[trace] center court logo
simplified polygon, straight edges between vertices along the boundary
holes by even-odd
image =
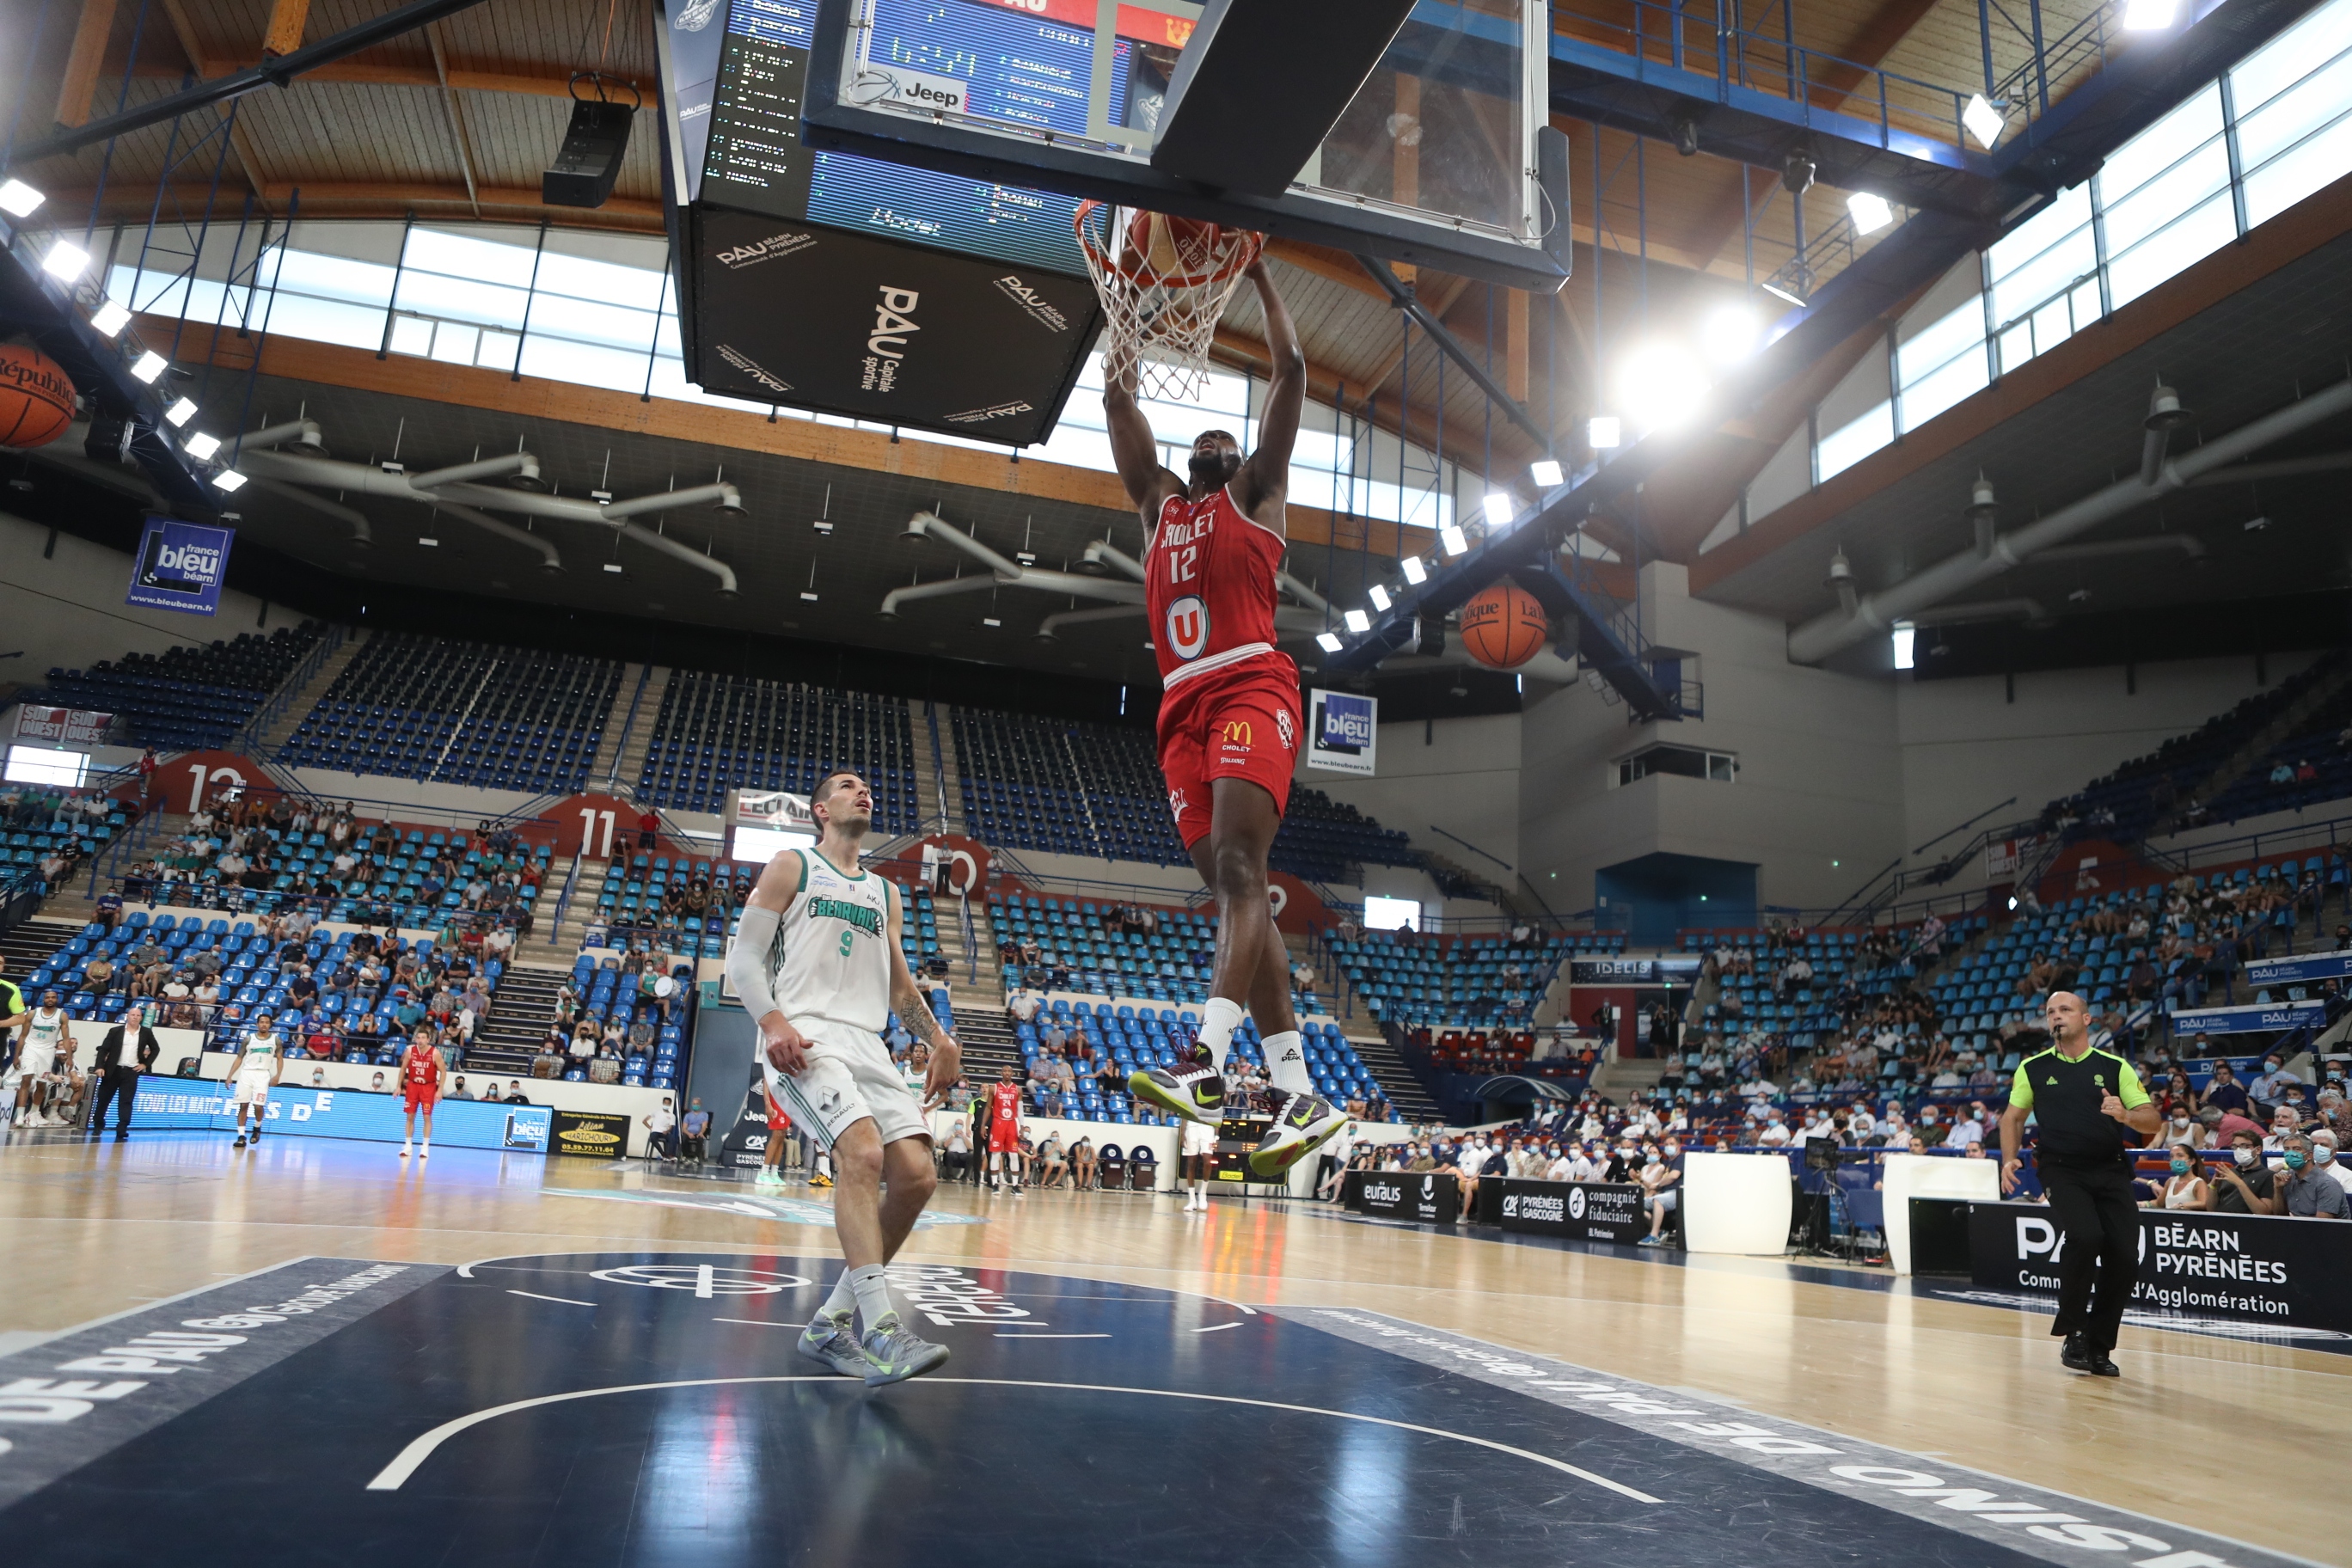
[[[1209,640],[1210,616],[1205,602],[1197,595],[1187,595],[1170,604],[1166,613],[1164,633],[1168,645],[1180,659],[1188,660],[1197,658],[1203,652]]]

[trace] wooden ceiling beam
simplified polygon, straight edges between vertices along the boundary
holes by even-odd
[[[230,144],[247,184],[256,196],[267,202],[268,172],[243,128],[231,119],[229,132]],[[163,6],[174,39],[192,69],[202,76],[204,62],[192,18],[186,13],[184,0],[163,0]]]
[[[300,47],[307,22],[310,0],[275,0],[262,44],[262,52],[267,58],[294,53]]]
[[[325,208],[342,217],[398,217],[414,209],[432,207],[522,209],[558,216],[563,226],[595,226],[646,233],[661,233],[664,215],[659,201],[615,196],[598,209],[546,206],[536,188],[481,187],[470,194],[464,184],[342,183],[271,180],[257,191],[265,202],[281,209],[299,192],[302,212],[313,216]],[[129,190],[109,186],[99,207],[100,219],[144,216],[156,200],[153,185]],[[53,200],[88,205],[95,193],[86,186],[49,192]],[[178,186],[181,200],[199,208],[205,202],[204,185]]]
[[[430,64],[410,65],[354,58],[331,63],[301,74],[292,85],[309,82],[353,85],[402,86],[439,89],[443,85],[440,73]],[[571,98],[570,73],[543,74],[482,68],[450,60],[446,68],[449,89],[564,99]],[[195,65],[199,75],[207,79],[226,76],[260,63],[259,57],[204,58]],[[135,79],[179,80],[181,70],[171,63],[142,58],[131,70]],[[635,83],[650,105],[658,101],[657,83]],[[118,79],[121,73],[119,60],[110,73]]]
[[[55,118],[60,126],[77,127],[88,121],[96,88],[101,73],[116,11],[116,0],[83,0],[56,106]]]

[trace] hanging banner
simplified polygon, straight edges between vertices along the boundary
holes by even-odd
[[[2024,859],[2037,848],[2041,841],[2038,836],[1988,842],[1986,852],[1986,872],[1989,878],[1997,879],[2014,876],[2021,868]]]
[[[2174,1035],[2256,1033],[2321,1026],[2326,1018],[2325,1005],[2315,999],[2273,1005],[2252,1005],[2177,1011],[2171,1017],[2171,1028]]]
[[[106,733],[113,721],[113,713],[25,705],[18,708],[15,733],[17,739],[48,741],[68,745],[93,745],[104,743]]]
[[[1377,698],[1318,689],[1312,690],[1307,765],[1313,770],[1365,776],[1372,776],[1375,771],[1377,717]]]
[[[208,616],[215,615],[235,531],[148,515],[126,602],[131,605]]]
[[[2244,966],[2241,979],[2245,984],[2257,989],[2282,984],[2312,984],[2332,979],[2352,979],[2352,952],[2336,952],[2296,957],[2249,961]]]

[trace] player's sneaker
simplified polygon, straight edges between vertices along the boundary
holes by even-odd
[[[1128,1079],[1131,1094],[1179,1116],[1215,1126],[1222,1119],[1224,1086],[1207,1047],[1196,1041],[1177,1054],[1172,1066],[1139,1068]]]
[[[412,1142],[404,1140],[398,1152],[398,1158],[407,1158],[411,1156],[413,1152]]]
[[[801,1354],[826,1365],[839,1374],[864,1379],[871,1370],[871,1364],[855,1332],[852,1316],[835,1318],[820,1313],[807,1325],[797,1344]]]
[[[863,1376],[868,1387],[902,1381],[942,1364],[950,1355],[948,1347],[924,1341],[906,1328],[895,1311],[883,1316],[866,1334],[861,1345],[866,1364]]]
[[[1281,1094],[1271,1127],[1247,1159],[1253,1173],[1268,1180],[1283,1176],[1300,1159],[1326,1142],[1344,1126],[1348,1119],[1346,1112],[1318,1095],[1295,1091]]]
[[[234,1140],[233,1148],[241,1150],[247,1147],[247,1138],[241,1133]]]
[[[809,1178],[810,1186],[819,1188],[831,1188],[835,1184],[831,1176],[820,1172],[812,1174]]]

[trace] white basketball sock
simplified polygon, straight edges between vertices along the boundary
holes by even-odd
[[[896,1313],[888,1293],[886,1268],[881,1265],[870,1265],[860,1268],[849,1270],[843,1277],[851,1288],[865,1331],[870,1332],[883,1318]]]
[[[1214,1067],[1222,1075],[1229,1052],[1233,1036],[1244,1016],[1244,1010],[1241,1004],[1221,997],[1213,996],[1206,1002],[1198,1039],[1210,1049]]]
[[[853,1280],[856,1270],[845,1269],[828,1298],[820,1309],[819,1316],[837,1320],[845,1320],[856,1310],[858,1303]]]
[[[1316,1090],[1305,1064],[1302,1037],[1299,1031],[1294,1029],[1266,1036],[1263,1043],[1273,1085],[1278,1089],[1312,1095]]]

